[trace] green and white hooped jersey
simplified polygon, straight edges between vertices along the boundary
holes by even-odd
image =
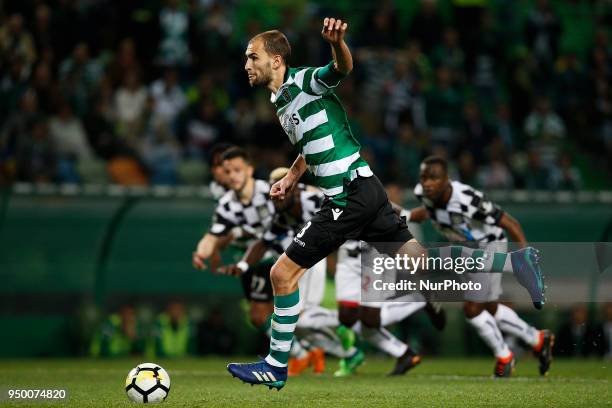
[[[318,187],[336,204],[342,206],[346,205],[344,185],[345,180],[351,181],[358,176],[369,177],[373,174],[368,164],[360,155],[360,145],[351,132],[345,111],[333,90],[339,83],[342,76],[333,69],[333,62],[324,67],[288,68],[285,81],[276,94],[271,94],[271,100],[275,105],[280,122],[291,142],[303,156],[310,172],[314,177],[314,184]]]

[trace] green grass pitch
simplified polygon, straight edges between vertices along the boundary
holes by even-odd
[[[543,378],[538,376],[536,362],[532,359],[519,362],[514,377],[508,380],[491,379],[493,359],[425,359],[421,365],[403,377],[397,378],[384,377],[393,364],[391,359],[369,358],[359,371],[359,375],[351,378],[337,379],[331,374],[338,362],[330,360],[325,374],[320,376],[309,374],[290,379],[287,386],[279,392],[262,387],[251,387],[232,378],[224,368],[228,361],[249,361],[244,359],[207,358],[156,361],[168,371],[172,380],[171,391],[163,407],[291,407],[295,406],[324,407],[397,407],[426,406],[459,407],[490,406],[587,407],[612,406],[612,361],[591,361],[555,360],[549,377]],[[7,388],[64,388],[70,396],[65,402],[8,402],[5,394],[0,400],[0,407],[50,406],[83,407],[132,407],[123,390],[124,379],[130,369],[142,361],[133,359],[113,360],[10,360],[0,361],[0,388],[6,393]]]

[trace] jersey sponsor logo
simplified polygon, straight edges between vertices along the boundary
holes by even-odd
[[[297,125],[294,121],[291,114],[286,113],[288,114],[285,114],[281,115],[280,120],[281,125],[288,136],[292,142],[293,143],[295,143],[296,131],[296,125]]]
[[[298,117],[297,113],[293,113],[291,116],[292,121],[296,126],[299,125],[300,121],[299,117]]]
[[[338,219],[343,212],[344,211],[339,209],[335,208],[337,209],[332,209],[332,213],[334,221]]]

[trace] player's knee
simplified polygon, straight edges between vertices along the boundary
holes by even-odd
[[[270,273],[270,277],[275,294],[281,293],[282,294],[290,293],[294,291],[298,288],[298,280],[300,276],[300,271],[303,271],[300,266],[296,264],[283,254],[272,267]]]
[[[341,324],[349,328],[353,326],[359,319],[359,307],[351,307],[344,305],[339,305],[338,313],[338,317]]]
[[[477,316],[485,309],[484,305],[480,303],[470,302],[465,302],[463,308],[465,317],[469,319],[473,318]]]
[[[275,288],[282,286],[288,285],[288,275],[284,268],[276,262],[272,267],[270,271],[270,278]]]
[[[380,316],[380,309],[376,308],[360,307],[359,314],[362,325],[367,328],[379,328],[381,323]]]

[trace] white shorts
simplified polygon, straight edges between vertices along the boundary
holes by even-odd
[[[304,310],[310,307],[319,306],[323,300],[325,288],[326,272],[327,264],[326,257],[305,272],[298,282],[300,293],[300,299]]]
[[[358,241],[347,241],[338,249],[335,279],[336,299],[338,303],[356,307],[361,303],[361,263],[360,246]]]
[[[371,288],[370,283],[362,281],[362,275],[361,254],[367,251],[376,251],[374,248],[363,242],[351,240],[346,242],[338,249],[336,272],[335,276],[336,300],[340,304],[351,307],[357,307],[361,305],[372,307],[381,307],[384,302],[376,301],[362,301],[362,297],[369,298],[367,291]],[[367,275],[364,279],[370,279]]]

